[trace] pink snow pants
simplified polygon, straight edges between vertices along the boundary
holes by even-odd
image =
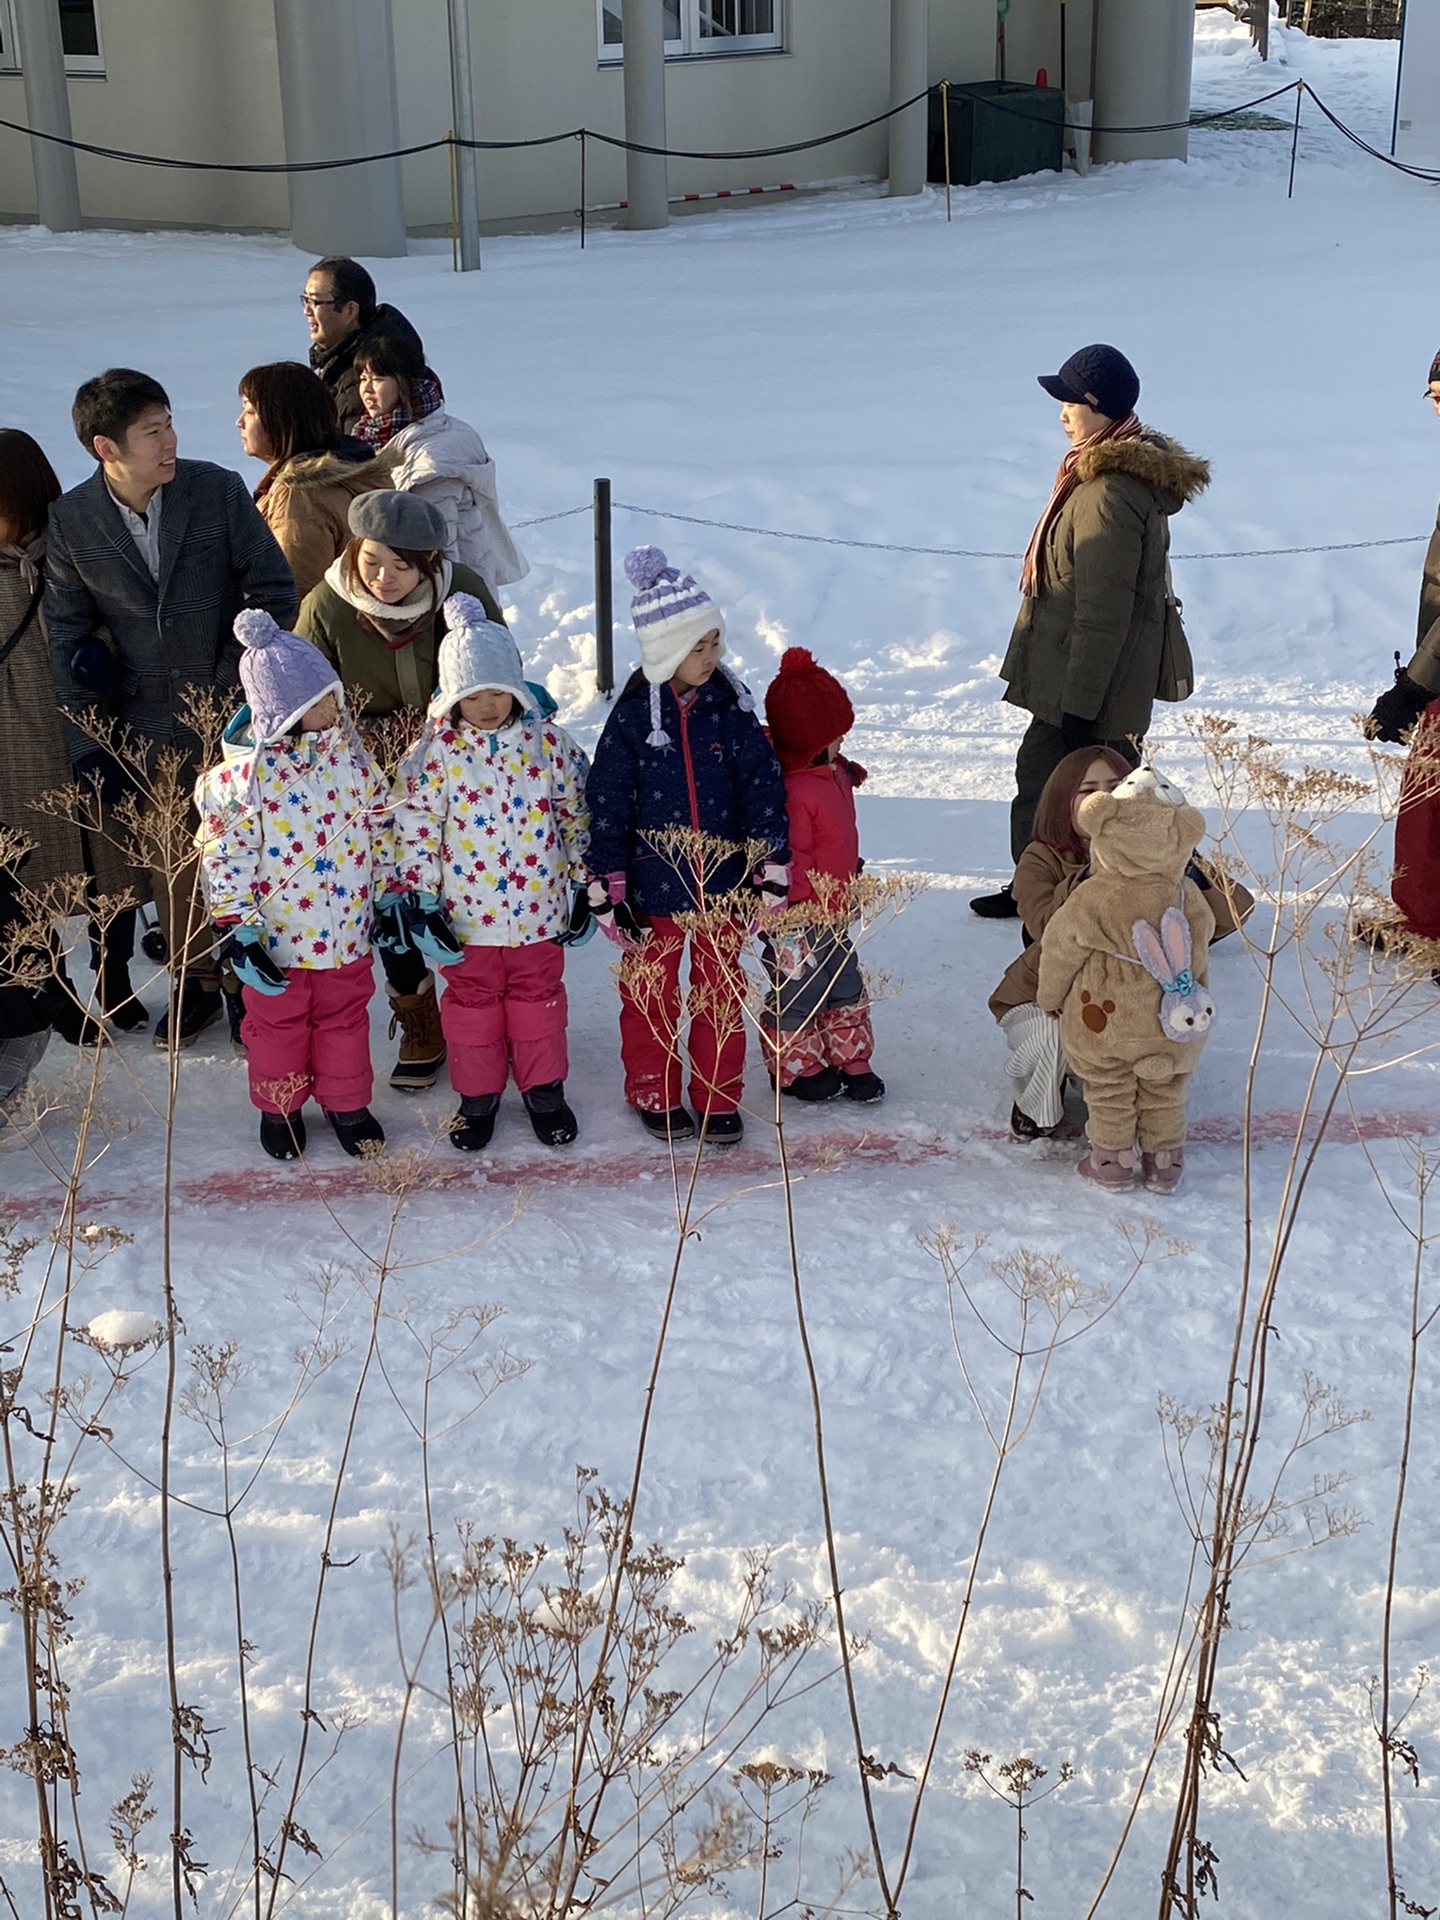
[[[446,1039],[451,1085],[463,1097],[502,1093],[511,1068],[520,1091],[565,1079],[569,1068],[566,1039],[568,1004],[563,982],[564,950],[556,941],[546,940],[518,947],[466,946],[460,963],[443,969],[447,987],[440,1001],[441,1024]]]
[[[1410,932],[1428,939],[1440,939],[1440,790],[1440,700],[1426,707],[1412,734],[1401,787],[1395,830],[1395,865],[1390,893]]]
[[[263,1112],[292,1113],[313,1096],[329,1112],[354,1112],[369,1106],[373,1083],[367,1010],[374,988],[372,956],[363,959],[330,969],[286,968],[288,986],[281,995],[263,995],[247,985],[243,989],[245,1042],[252,1103]]]

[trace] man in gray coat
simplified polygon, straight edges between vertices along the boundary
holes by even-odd
[[[97,473],[51,506],[44,610],[60,703],[70,715],[111,718],[144,744],[148,756],[167,746],[195,755],[200,744],[182,723],[185,696],[192,690],[235,687],[239,677],[233,619],[242,606],[260,606],[284,626],[293,623],[298,603],[290,568],[239,476],[210,462],[179,460],[168,398],[156,381],[132,369],[110,369],[80,386],[71,412],[78,438],[99,463]],[[156,1045],[168,1045],[172,1019],[178,1044],[189,1045],[221,1012],[220,978],[193,860],[176,871],[155,874],[155,896],[168,939],[172,977],[184,986],[155,1029]],[[76,777],[98,784],[102,805],[113,808],[127,785],[117,760],[73,719],[67,729]]]

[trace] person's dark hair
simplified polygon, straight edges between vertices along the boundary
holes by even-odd
[[[359,263],[347,257],[327,257],[316,262],[309,273],[325,273],[330,280],[332,298],[341,305],[354,301],[357,306],[360,327],[368,326],[375,316],[378,303],[376,290],[372,277]]]
[[[427,551],[397,547],[389,547],[402,561],[417,568],[423,579],[429,583],[435,595],[437,612],[439,601],[439,576],[445,556],[442,550]],[[350,538],[340,557],[341,576],[350,589],[362,592],[366,590],[359,574],[358,562],[360,549],[371,537],[357,535]],[[371,544],[389,544],[371,541]]]
[[[30,435],[18,429],[0,427],[0,521],[10,528],[19,542],[26,542],[45,529],[49,506],[62,492],[61,485],[44,451]]]
[[[1073,803],[1091,765],[1098,759],[1105,761],[1120,779],[1134,771],[1134,763],[1116,749],[1102,744],[1078,749],[1066,755],[1050,775],[1040,796],[1032,830],[1032,839],[1059,853],[1081,860],[1087,858],[1088,848],[1073,822]]]
[[[413,408],[415,385],[427,372],[423,349],[418,341],[404,336],[379,334],[365,338],[356,351],[352,363],[357,374],[368,371],[377,375],[395,378],[400,385],[402,402],[408,408]]]
[[[170,402],[165,390],[151,377],[134,369],[110,368],[82,384],[76,394],[72,409],[72,422],[81,445],[94,457],[94,437],[101,436],[121,445],[130,427],[143,412],[157,406],[170,410]]]
[[[298,362],[284,361],[257,366],[248,371],[239,382],[239,396],[254,407],[273,452],[267,478],[287,460],[299,454],[329,451],[340,437],[337,411],[331,391],[313,370]]]

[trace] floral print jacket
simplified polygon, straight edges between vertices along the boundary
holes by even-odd
[[[346,720],[327,730],[256,749],[246,707],[226,729],[223,760],[200,778],[194,794],[201,821],[196,836],[210,911],[216,921],[238,919],[263,926],[268,950],[279,966],[312,969],[337,968],[369,955],[374,904],[392,886],[393,857],[388,786]]]
[[[397,870],[402,887],[438,894],[461,945],[521,946],[556,937],[566,929],[572,883],[584,881],[590,816],[583,792],[587,765],[582,751],[563,729],[534,711],[495,732],[483,732],[460,720],[433,725],[401,767],[395,816]]]

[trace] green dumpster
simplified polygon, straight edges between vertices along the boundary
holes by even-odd
[[[1063,168],[1065,96],[1061,89],[998,80],[949,86],[948,107],[951,182],[962,185],[1011,180],[1032,173]],[[944,104],[938,88],[929,95],[928,179],[933,182],[945,181]]]

